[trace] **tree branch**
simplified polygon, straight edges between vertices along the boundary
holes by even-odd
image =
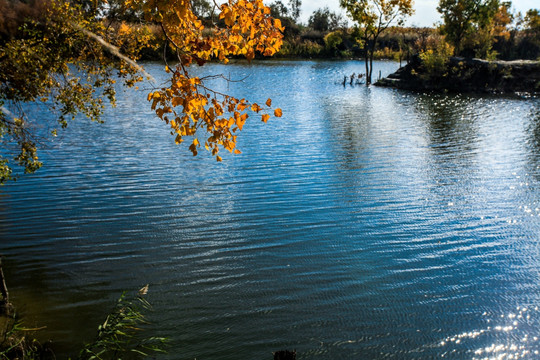
[[[109,43],[98,35],[82,27],[78,24],[72,23],[73,26],[87,36],[95,40],[112,54],[130,65],[146,76],[150,81],[156,81],[151,75],[147,73],[143,67],[139,65],[133,60],[124,55],[120,52],[119,48]]]

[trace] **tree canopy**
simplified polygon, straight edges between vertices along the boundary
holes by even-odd
[[[325,32],[338,30],[337,29],[346,27],[347,24],[345,20],[341,15],[332,11],[327,7],[326,7],[315,10],[308,20],[308,26],[317,31]]]
[[[250,110],[259,114],[265,123],[270,116],[271,99],[261,105],[214,91],[205,85],[206,78],[190,76],[189,66],[193,64],[202,65],[213,58],[226,64],[232,56],[243,56],[249,60],[254,59],[256,52],[269,57],[281,48],[283,28],[280,21],[270,16],[270,9],[259,0],[231,0],[213,8],[217,20],[206,24],[195,14],[202,8],[194,8],[191,0],[104,0],[86,1],[31,0],[27,3],[10,0],[0,0],[0,134],[3,144],[0,154],[0,182],[14,178],[13,164],[21,166],[27,174],[41,167],[37,151],[39,136],[36,127],[47,128],[55,136],[57,127],[66,127],[70,121],[80,114],[99,122],[106,103],[115,104],[115,83],[120,82],[129,88],[149,75],[136,62],[145,48],[156,46],[155,35],[163,37],[166,45],[164,49],[172,49],[178,61],[176,66],[165,65],[165,70],[171,75],[167,86],[156,88],[147,95],[150,105],[158,117],[168,124],[178,145],[188,137],[192,139],[189,148],[194,156],[203,145],[220,161],[219,150],[223,148],[236,153],[236,131],[242,129]],[[39,118],[26,114],[24,103],[40,102],[56,115],[57,126],[43,123],[46,116]],[[272,115],[281,116],[281,109],[275,109]]]
[[[277,0],[269,5],[269,7],[271,11],[271,16],[275,18],[284,18],[288,16],[289,12],[289,10],[285,4],[281,1]]]
[[[441,13],[444,23],[441,28],[442,32],[445,36],[447,41],[454,46],[456,54],[461,54],[467,49],[477,49],[476,56],[485,57],[488,55],[493,39],[497,32],[502,32],[511,21],[508,10],[511,3],[502,3],[498,0],[440,0],[437,10]]]
[[[540,11],[537,9],[532,9],[528,10],[525,16],[525,29],[528,31],[535,33],[536,35],[540,34]]]
[[[302,1],[300,0],[289,0],[289,6],[290,14],[291,18],[295,21],[298,21],[299,18],[301,13],[301,7]]]

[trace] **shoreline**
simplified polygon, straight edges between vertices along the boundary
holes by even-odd
[[[491,61],[474,58],[450,57],[446,63],[443,71],[433,72],[428,71],[420,58],[416,56],[406,65],[388,76],[377,81],[374,85],[408,90],[429,91],[444,91],[464,93],[505,94],[516,94],[525,93],[534,95],[540,93],[540,61],[528,60],[517,60],[507,61],[497,60]]]

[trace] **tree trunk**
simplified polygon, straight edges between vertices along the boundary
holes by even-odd
[[[376,36],[375,39],[369,45],[368,40],[366,40],[366,44],[368,44],[366,47],[365,61],[366,63],[366,84],[367,86],[371,84],[372,83],[373,63],[374,54],[376,41],[378,41],[377,40]]]
[[[0,311],[2,315],[8,315],[11,309],[11,305],[9,302],[9,295],[2,268],[2,263],[0,258],[0,296],[1,294],[2,298],[0,301]]]
[[[372,82],[373,64],[374,52],[374,46],[371,50],[370,55],[370,72],[369,77],[370,85]]]
[[[371,83],[371,79],[369,76],[369,50],[367,40],[366,38],[365,43],[365,54],[364,59],[365,57],[366,79],[366,86],[370,84]]]

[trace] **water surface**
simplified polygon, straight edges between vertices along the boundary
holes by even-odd
[[[215,63],[196,70],[202,74],[222,73],[242,83],[215,82],[215,88],[262,103],[270,96],[285,115],[266,124],[251,119],[238,139],[242,155],[225,155],[221,164],[203,153],[194,159],[186,148],[175,145],[165,125],[152,116],[144,91],[119,94],[118,108],[106,111],[105,124],[92,124],[81,119],[71,124],[52,146],[41,152],[46,167],[0,189],[0,252],[6,256],[6,270],[12,298],[29,326],[48,326],[39,336],[56,340],[59,358],[76,353],[78,344],[89,341],[120,293],[150,284],[149,300],[154,304],[152,333],[171,338],[170,359],[272,359],[271,351],[296,348],[299,359],[420,359],[535,358],[539,350],[540,309],[540,99],[528,98],[424,94],[372,87],[341,85],[342,76],[363,70],[363,62],[268,61],[251,65],[240,63],[224,67]],[[398,68],[394,62],[377,62],[375,71],[384,75]],[[148,64],[147,68],[159,78],[161,66]]]

